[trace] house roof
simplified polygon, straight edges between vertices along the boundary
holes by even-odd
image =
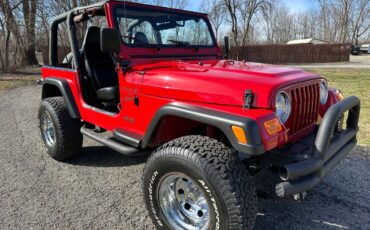
[[[289,44],[308,44],[315,43],[315,41],[319,43],[329,43],[327,42],[319,39],[313,38],[306,38],[308,39],[292,40],[286,43]]]

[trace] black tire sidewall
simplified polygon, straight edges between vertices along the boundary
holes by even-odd
[[[215,182],[210,175],[206,175],[206,172],[200,167],[196,165],[188,159],[177,156],[168,157],[157,159],[144,174],[144,179],[143,183],[145,200],[149,213],[154,221],[154,223],[158,229],[170,229],[170,225],[166,222],[166,218],[162,211],[158,200],[160,183],[164,178],[172,173],[179,173],[184,174],[199,186],[202,190],[207,200],[210,216],[210,225],[209,229],[228,229],[228,217],[226,205],[224,203],[221,196],[216,188]]]

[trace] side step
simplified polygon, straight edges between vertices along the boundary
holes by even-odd
[[[118,140],[124,143],[136,148],[140,147],[141,143],[140,137],[133,135],[135,134],[129,133],[119,129],[115,129],[113,132],[113,137]]]
[[[147,150],[137,149],[133,147],[125,145],[112,137],[107,138],[104,134],[100,133],[96,133],[96,132],[84,126],[82,126],[81,131],[81,133],[85,136],[114,150],[124,155],[129,156],[135,156],[142,155],[151,152]]]

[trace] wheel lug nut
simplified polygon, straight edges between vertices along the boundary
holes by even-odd
[[[190,204],[186,203],[185,203],[184,207],[186,210],[190,210],[191,206]]]
[[[197,213],[198,217],[202,217],[204,215],[202,211],[200,209]]]

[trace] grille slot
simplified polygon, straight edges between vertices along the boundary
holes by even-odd
[[[292,102],[292,108],[291,121],[286,125],[289,130],[289,136],[293,136],[298,135],[303,131],[314,126],[316,122],[318,117],[319,107],[319,83],[316,83],[297,87],[290,89],[290,93]]]

